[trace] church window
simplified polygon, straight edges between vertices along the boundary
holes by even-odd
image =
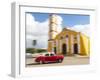
[[[76,40],[77,38],[75,35],[74,39]]]
[[[33,45],[35,46],[37,44],[37,40],[33,40]]]
[[[68,35],[66,35],[66,38],[68,38]]]
[[[60,38],[63,39],[63,37]]]

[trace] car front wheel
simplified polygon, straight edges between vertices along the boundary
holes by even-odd
[[[63,61],[62,59],[58,59],[57,62],[60,63]]]

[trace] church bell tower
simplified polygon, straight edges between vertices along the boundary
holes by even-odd
[[[50,16],[49,23],[49,40],[54,39],[56,37],[57,33],[57,18],[55,14],[51,14]]]
[[[48,51],[53,52],[54,50],[53,51],[54,45],[54,40],[57,34],[57,15],[55,14],[51,14],[49,18],[49,30],[48,34],[49,38],[48,43]]]

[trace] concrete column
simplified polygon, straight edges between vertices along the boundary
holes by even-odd
[[[58,40],[56,40],[56,53],[58,53]]]
[[[60,45],[60,53],[62,53],[62,42],[63,41],[59,40],[59,45],[60,43],[59,47]]]
[[[68,37],[66,37],[66,41],[67,47],[67,52],[69,52],[69,46]]]
[[[73,48],[74,48],[73,45],[74,37],[75,36],[71,35],[71,53],[74,53]]]
[[[52,41],[52,52],[54,52],[54,41]]]
[[[78,53],[80,53],[80,34],[77,35],[78,47]]]

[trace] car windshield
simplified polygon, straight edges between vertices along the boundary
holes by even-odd
[[[49,56],[49,54],[45,54],[45,56]]]
[[[50,54],[50,56],[54,56],[54,54]]]

